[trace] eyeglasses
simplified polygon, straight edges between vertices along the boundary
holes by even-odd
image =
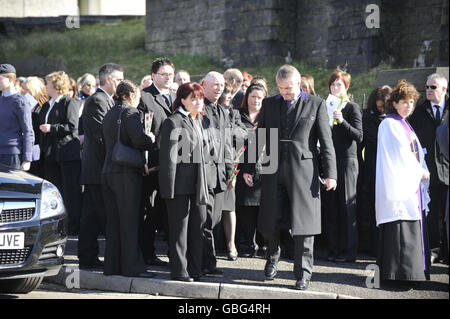
[[[156,73],[159,75],[163,77],[172,77],[175,75],[172,73]]]
[[[425,85],[426,89],[430,89],[435,90],[437,89],[437,86],[433,85],[430,86],[426,85],[426,87]]]

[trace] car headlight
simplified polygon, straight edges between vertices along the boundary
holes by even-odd
[[[55,186],[49,182],[44,180],[42,185],[41,198],[40,213],[41,219],[44,219],[53,217],[64,214],[65,210],[62,197],[56,186]]]

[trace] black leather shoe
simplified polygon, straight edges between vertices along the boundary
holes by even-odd
[[[169,263],[162,260],[157,257],[153,257],[155,258],[146,259],[145,262],[145,264],[151,266],[157,266],[168,267],[168,265]]]
[[[274,279],[277,273],[277,263],[272,262],[268,260],[266,263],[264,270],[266,280],[270,280]]]
[[[217,268],[209,269],[205,268],[204,270],[203,268],[203,274],[207,276],[219,277],[223,276],[223,271]]]
[[[302,280],[298,280],[295,285],[295,289],[300,290],[307,290],[309,286],[309,283],[310,281],[306,279],[300,279]]]
[[[94,263],[90,264],[86,264],[80,263],[79,265],[79,269],[84,270],[103,270],[104,268],[104,264],[102,261],[98,260]]]
[[[171,279],[173,280],[185,282],[193,282],[194,280],[194,279],[190,277],[185,277],[181,276],[179,277],[175,277]]]

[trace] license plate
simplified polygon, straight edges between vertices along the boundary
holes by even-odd
[[[0,233],[0,250],[13,249],[23,249],[24,247],[24,242],[25,236],[23,232],[11,232],[9,233]]]

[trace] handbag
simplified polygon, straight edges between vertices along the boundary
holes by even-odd
[[[120,141],[120,130],[122,114],[125,109],[123,107],[120,112],[119,117],[117,121],[118,127],[118,136],[116,144],[114,146],[112,154],[112,161],[120,165],[130,167],[139,168],[143,168],[145,164],[145,160],[143,152],[135,148],[128,146],[124,144]]]

